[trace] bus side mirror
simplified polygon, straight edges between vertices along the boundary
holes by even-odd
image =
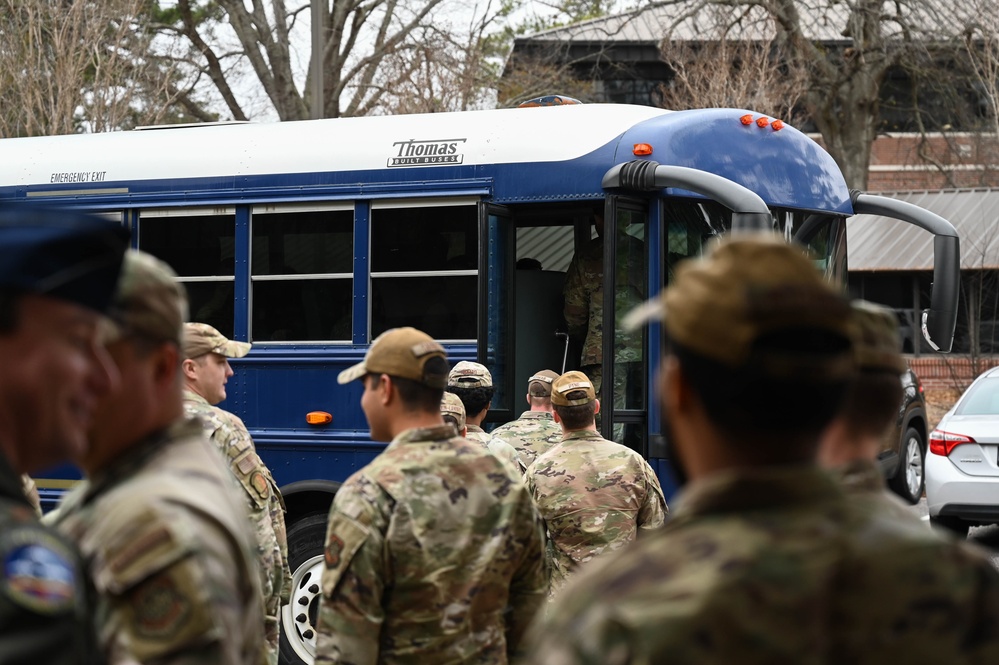
[[[882,216],[907,222],[934,234],[934,249],[933,278],[930,309],[923,311],[921,328],[924,337],[934,350],[945,353],[951,350],[956,326],[960,283],[960,243],[956,229],[949,221],[927,210],[913,204],[885,197],[852,192],[854,213]]]

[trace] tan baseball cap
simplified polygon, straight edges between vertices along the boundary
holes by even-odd
[[[207,324],[189,322],[184,325],[183,350],[185,358],[193,359],[209,353],[216,353],[229,358],[241,358],[247,355],[252,347],[250,343],[229,340],[215,328]]]
[[[593,384],[585,374],[579,371],[569,371],[557,378],[552,382],[551,403],[560,406],[576,406],[585,405],[597,399]],[[585,398],[569,399],[565,395],[575,391],[583,391],[587,394]]]
[[[547,369],[538,372],[529,378],[528,383],[528,393],[537,396],[547,396],[551,394],[552,386],[553,381],[559,377],[558,373]]]
[[[440,407],[441,415],[449,415],[455,418],[459,431],[466,426],[466,413],[463,404],[458,396],[453,393],[444,391]]]
[[[661,319],[669,336],[679,345],[730,367],[744,366],[749,360],[755,341],[767,333],[806,328],[824,330],[853,342],[853,327],[848,300],[826,282],[802,248],[793,246],[776,235],[767,233],[744,233],[715,240],[703,256],[680,264],[669,287],[658,297],[636,308],[626,317],[625,326],[633,329],[651,319]],[[803,367],[822,376],[849,376],[854,370],[851,348],[848,344],[841,354],[796,354],[791,363],[785,355],[761,360],[767,369],[783,374],[801,371]]]
[[[900,374],[907,369],[907,364],[899,352],[900,344],[897,319],[890,309],[864,300],[854,300],[851,305],[857,336],[855,347],[855,355],[858,368],[862,370],[881,370],[895,372]]]
[[[338,376],[338,383],[345,384],[360,378],[369,373],[385,374],[415,381],[433,388],[445,388],[447,375],[426,372],[425,365],[430,358],[439,357],[446,361],[446,353],[443,347],[424,332],[410,327],[404,327],[387,330],[376,338],[367,352],[363,361],[341,372]]]
[[[188,306],[185,288],[177,281],[175,272],[165,263],[147,253],[135,249],[125,253],[120,280],[109,313],[114,323],[113,330],[107,330],[106,341],[112,341],[121,335],[134,334],[158,341],[169,341],[181,344],[183,324],[188,315]]]
[[[447,381],[447,387],[475,388],[480,387],[493,387],[492,378],[490,373],[484,365],[478,363],[466,361],[460,361],[453,367],[448,376]]]

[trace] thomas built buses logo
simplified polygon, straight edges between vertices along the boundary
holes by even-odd
[[[387,167],[420,166],[428,166],[461,164],[463,160],[463,153],[458,150],[468,140],[464,138],[459,139],[413,140],[392,143],[397,149],[397,155],[388,158]]]

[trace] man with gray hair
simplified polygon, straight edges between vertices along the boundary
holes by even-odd
[[[188,308],[184,291],[169,267],[146,253],[128,252],[113,306],[116,323],[106,331],[106,348],[122,377],[121,384],[98,401],[89,434],[89,446],[77,460],[88,478],[69,493],[53,518],[56,527],[77,543],[86,558],[96,590],[99,641],[112,663],[260,665],[264,656],[263,618],[260,596],[260,580],[248,518],[221,455],[203,436],[201,424],[184,418],[181,370],[182,325]]]

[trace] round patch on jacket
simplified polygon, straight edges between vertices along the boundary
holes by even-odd
[[[23,530],[6,534],[0,547],[3,567],[3,588],[6,595],[16,604],[41,614],[54,615],[64,613],[72,608],[75,601],[76,573],[71,552],[55,539],[38,530]]]
[[[191,611],[190,602],[176,587],[170,576],[162,576],[145,583],[133,592],[132,599],[137,633],[146,637],[159,638],[170,637],[183,627]]]

